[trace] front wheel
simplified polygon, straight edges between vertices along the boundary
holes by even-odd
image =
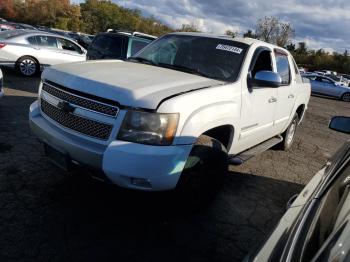
[[[342,95],[342,100],[346,102],[350,102],[350,93],[346,93]]]
[[[299,120],[298,114],[295,114],[291,122],[286,131],[282,134],[283,140],[279,145],[279,149],[287,151],[291,148],[294,141],[294,139],[295,135]]]
[[[30,57],[23,57],[19,59],[16,64],[16,67],[19,73],[24,76],[31,77],[29,76],[34,76],[39,70],[39,65],[37,61],[34,58]]]
[[[202,134],[197,140],[188,158],[183,172],[177,186],[177,190],[191,194],[192,196],[196,195],[202,197],[211,191],[212,192],[219,188],[228,170],[228,158],[226,148],[217,140],[211,137]]]

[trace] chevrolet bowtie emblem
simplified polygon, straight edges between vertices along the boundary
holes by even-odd
[[[64,101],[60,101],[57,105],[57,107],[63,111],[63,112],[68,113],[72,113],[75,109],[75,107],[71,106],[68,102]]]

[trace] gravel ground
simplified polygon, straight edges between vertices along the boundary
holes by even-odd
[[[231,167],[226,183],[216,197],[204,203],[186,203],[171,192],[163,193],[144,193],[125,190],[68,174],[58,169],[49,162],[43,154],[42,145],[31,135],[28,125],[28,107],[35,100],[39,79],[31,78],[23,78],[10,71],[5,71],[5,96],[0,102],[0,261],[240,261],[254,246],[259,245],[285,212],[285,204],[290,197],[300,191],[303,187],[322,166],[326,160],[345,140],[346,136],[327,129],[329,119],[335,115],[349,115],[350,104],[330,99],[312,97],[306,117],[298,132],[294,147],[290,152],[283,152],[270,150],[250,160],[240,167]]]

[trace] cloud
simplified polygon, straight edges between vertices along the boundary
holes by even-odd
[[[281,19],[292,23],[296,32],[296,37],[295,41],[306,41],[310,48],[316,48],[333,49],[342,52],[346,49],[350,50],[350,12],[350,0],[286,0],[282,1],[268,0],[257,0],[253,1],[239,0],[176,0],[114,0],[112,1],[124,7],[131,8],[136,8],[142,11],[145,16],[153,16],[158,19],[175,28],[179,28],[183,24],[195,24],[202,31],[221,34],[228,30],[244,32],[248,29],[254,29],[258,19],[267,16],[275,16]]]

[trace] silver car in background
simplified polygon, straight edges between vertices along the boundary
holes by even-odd
[[[24,76],[32,76],[47,66],[71,62],[86,61],[86,50],[81,46],[69,38],[54,34],[45,32],[30,30],[11,30],[9,31],[0,32],[0,65],[14,68]]]
[[[319,75],[317,74],[304,74],[303,77],[308,78],[310,81],[312,94],[331,97],[337,98],[347,102],[350,102],[350,88],[345,86],[338,85],[334,80],[328,77]]]

